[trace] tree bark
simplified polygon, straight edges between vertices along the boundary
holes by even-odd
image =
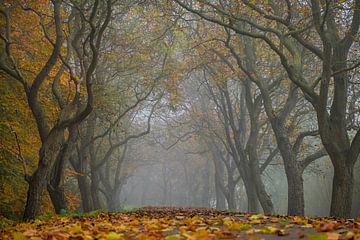
[[[269,194],[266,191],[265,186],[263,183],[258,165],[252,168],[252,178],[256,187],[256,193],[262,208],[263,208],[264,213],[268,214],[272,214],[274,213],[274,209],[272,201]]]
[[[52,188],[54,187],[48,184],[48,189],[47,187],[52,203],[52,204],[55,210],[56,214],[60,214],[62,211],[66,211],[68,210],[67,203],[66,195],[64,189],[64,188],[62,185],[58,186],[55,187],[57,188]]]
[[[258,199],[256,191],[256,187],[251,178],[245,177],[243,180],[247,196],[247,200],[248,204],[247,211],[250,213],[258,213],[259,211]]]
[[[52,170],[52,175],[50,181],[47,186],[47,189],[49,193],[52,203],[56,213],[59,214],[63,210],[67,210],[67,203],[64,186],[63,185],[63,177],[64,171],[63,173],[64,166],[66,162],[71,150],[69,144],[70,139],[67,139],[62,145],[61,149],[58,155],[55,163]]]
[[[292,146],[286,132],[286,128],[285,123],[276,117],[270,120],[271,124],[274,131],[280,153],[283,159],[288,185],[288,215],[296,215],[303,216],[305,203],[304,202],[304,193],[302,173],[303,173],[297,161],[295,155],[292,151]]]
[[[91,193],[89,183],[86,176],[77,176],[78,187],[79,187],[81,199],[81,204],[83,212],[89,212],[93,209],[92,204]]]
[[[43,197],[43,194],[46,189],[50,176],[52,166],[56,160],[56,157],[60,149],[62,136],[63,131],[57,130],[53,130],[49,135],[46,140],[43,144],[40,150],[38,168],[30,178],[28,191],[27,194],[27,199],[24,212],[23,219],[28,220],[34,219],[40,213],[40,209]]]
[[[285,164],[287,180],[288,184],[288,215],[293,215],[303,216],[304,214],[304,209],[305,205],[304,200],[304,191],[303,182],[302,171],[300,171],[298,167],[291,165],[289,167],[289,164]]]
[[[226,201],[224,194],[223,195],[221,184],[224,184],[224,167],[220,161],[219,159],[215,159],[214,157],[214,165],[215,169],[214,170],[215,174],[214,175],[215,185],[216,205],[216,209],[221,210],[227,209],[226,208],[225,200]]]
[[[236,183],[234,182],[229,182],[228,185],[228,192],[227,196],[226,200],[227,198],[228,208],[230,210],[236,210],[237,208],[236,200],[235,197],[235,193]]]
[[[264,213],[269,214],[274,214],[274,209],[273,204],[271,199],[265,188],[265,186],[261,178],[261,174],[257,151],[258,141],[258,135],[259,133],[257,119],[251,119],[251,125],[254,132],[251,132],[250,135],[247,146],[247,150],[249,161],[249,167],[251,179],[255,187],[257,196],[262,208],[263,208]]]
[[[330,215],[338,217],[350,217],[352,204],[353,189],[354,187],[353,165],[341,164],[344,166],[338,166],[334,167],[333,187],[332,192],[332,198],[330,210]],[[343,160],[340,156],[340,163],[345,163],[347,159],[343,155]]]
[[[326,111],[326,100],[320,101],[315,107],[317,114],[320,135],[324,146],[328,153],[334,168],[334,174],[332,188],[332,198],[330,210],[330,215],[340,217],[350,217],[351,213],[353,189],[353,172],[355,163],[359,155],[360,141],[356,141],[357,134],[352,142],[350,142],[346,126],[347,125],[346,112],[348,101],[348,74],[346,72],[334,75],[334,95],[331,107],[330,114]],[[327,80],[321,82],[321,88],[329,88],[329,84],[331,74],[330,67],[334,73],[347,67],[347,60],[350,46],[345,47],[340,43],[333,47],[333,53],[329,49],[323,51],[332,57],[323,63],[323,78]],[[320,96],[328,93],[325,90],[321,89]]]
[[[210,162],[208,161],[207,160],[205,169],[203,171],[203,177],[202,175],[203,181],[203,191],[201,201],[201,206],[206,208],[210,207]]]
[[[60,214],[62,210],[67,210],[67,202],[65,192],[63,185],[63,167],[65,163],[65,161],[61,153],[57,156],[57,159],[52,170],[51,178],[48,184],[47,185],[47,189],[51,199],[52,204],[56,213]]]
[[[27,194],[27,199],[24,212],[23,219],[26,221],[33,219],[37,216],[39,215],[44,191],[46,188],[47,182],[48,168],[45,164],[41,164],[36,171],[31,178],[29,182],[29,188]]]
[[[120,201],[119,190],[115,185],[115,190],[111,193],[107,199],[107,209],[111,211],[115,211],[119,210],[120,206]]]
[[[97,171],[92,170],[91,173],[91,184],[90,184],[92,203],[92,210],[96,210],[101,209],[101,202],[99,196],[99,186],[100,180],[99,175],[97,172]]]

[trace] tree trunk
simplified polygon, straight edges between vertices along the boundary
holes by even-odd
[[[82,176],[78,175],[77,177],[78,185],[80,191],[81,201],[81,205],[84,213],[85,212],[89,212],[93,209],[92,204],[91,193],[89,183],[86,176]]]
[[[353,176],[353,165],[342,164],[344,166],[339,165],[335,165],[334,168],[333,186],[332,193],[332,198],[330,212],[330,216],[342,217],[346,218],[350,217],[351,213],[353,190],[354,183]],[[343,163],[347,162],[345,158],[342,162]]]
[[[99,195],[99,184],[100,180],[99,176],[97,172],[92,170],[91,173],[91,194],[93,206],[92,205],[93,209],[91,210],[96,210],[101,209],[101,205]]]
[[[147,189],[146,184],[144,180],[143,182],[143,186],[141,196],[141,206],[145,206],[147,202],[146,199],[147,201],[147,197],[148,187]]]
[[[43,144],[40,150],[38,168],[30,178],[29,182],[29,186],[27,194],[27,201],[25,207],[23,218],[25,220],[29,220],[34,219],[38,214],[39,216],[43,195],[43,194],[47,186],[50,176],[52,166],[56,160],[56,157],[60,149],[60,145],[63,131],[54,130],[47,138],[47,139]]]
[[[256,146],[257,146],[258,131],[256,131],[256,135],[251,138],[249,138],[249,141],[247,150],[249,158],[249,164],[251,180],[255,186],[256,190],[256,193],[264,213],[268,214],[272,214],[274,213],[274,209],[272,201],[269,195],[266,191],[265,186],[261,178],[260,166],[258,158]]]
[[[208,160],[206,163],[206,167],[203,171],[203,183],[204,183],[202,196],[201,201],[201,206],[204,207],[210,207],[210,175],[209,171],[211,167],[210,168],[210,163]]]
[[[253,171],[257,171],[253,174],[252,178],[254,182],[255,183],[257,196],[261,205],[261,206],[263,209],[264,213],[268,214],[272,214],[274,213],[274,209],[272,201],[270,197],[267,192],[266,193],[265,187],[262,181],[259,169],[259,167],[255,167],[258,168],[253,170]]]
[[[259,211],[258,201],[255,184],[251,180],[243,178],[243,180],[247,196],[248,204],[248,208],[247,208],[249,213],[258,213]]]
[[[302,172],[298,167],[294,166],[286,166],[288,164],[285,164],[286,174],[287,178],[288,186],[288,215],[293,215],[303,216],[304,214],[304,192],[303,181]]]
[[[121,187],[115,186],[115,190],[111,193],[110,197],[107,201],[107,204],[108,210],[113,211],[118,211],[120,207],[120,195]]]
[[[67,210],[67,202],[65,193],[63,185],[63,171],[67,158],[69,149],[68,142],[64,142],[62,147],[58,155],[55,163],[52,170],[52,175],[49,184],[47,185],[47,189],[49,193],[52,203],[56,213],[59,214],[63,210]]]
[[[236,210],[237,208],[235,197],[235,193],[236,183],[229,183],[228,186],[228,197],[227,195],[228,209],[231,210]]]
[[[292,151],[292,146],[288,137],[285,122],[281,121],[277,118],[271,120],[271,124],[274,131],[279,150],[284,163],[286,178],[287,176],[288,188],[288,215],[295,215],[304,216],[304,209],[305,205],[304,200],[304,191],[302,174],[303,172],[296,160],[296,156]]]
[[[42,201],[43,194],[46,188],[47,182],[47,177],[49,169],[49,167],[45,165],[41,164],[31,178],[29,182],[29,188],[27,194],[27,200],[23,217],[23,220],[27,221],[33,219],[40,214],[40,209]]]
[[[215,143],[208,141],[205,140],[205,142],[210,150],[211,150],[211,156],[210,156],[214,164],[214,176],[216,204],[216,209],[221,210],[227,209],[226,208],[226,203],[225,194],[223,190],[225,188],[224,183],[224,165],[221,159],[221,154],[222,154],[215,145]]]
[[[64,188],[62,185],[56,186],[56,188],[53,188],[53,186],[49,184],[48,185],[48,190],[52,203],[56,213],[59,214],[63,211],[67,211],[67,202],[65,193]]]
[[[221,189],[220,183],[221,184],[223,184],[223,181],[224,169],[221,163],[220,162],[217,164],[215,164],[215,177],[214,175],[215,181],[215,185],[216,203],[216,209],[221,210],[222,210],[226,209],[225,200],[226,202],[225,197]]]

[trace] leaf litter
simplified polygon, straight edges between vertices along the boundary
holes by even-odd
[[[44,239],[51,240],[61,240],[65,239],[84,240],[100,239],[113,240],[124,240],[133,239],[154,240],[158,239],[175,240],[236,239],[247,239],[251,240],[270,239],[286,239],[333,240],[360,240],[360,218],[349,219],[289,216],[254,214],[236,212],[218,211],[213,209],[199,208],[146,207],[135,211],[112,213],[114,212],[101,212],[80,216],[54,216],[48,220],[37,220],[26,223],[21,223],[0,231],[0,239],[6,239],[23,240],[27,239],[36,240]]]

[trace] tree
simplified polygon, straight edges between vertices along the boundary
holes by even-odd
[[[350,217],[353,185],[353,169],[360,152],[360,130],[351,138],[347,126],[347,119],[349,84],[348,72],[359,64],[348,66],[349,61],[348,56],[359,29],[360,21],[360,1],[356,0],[343,3],[338,3],[334,1],[327,1],[322,5],[319,0],[314,0],[306,4],[288,1],[280,2],[271,1],[267,4],[258,5],[251,1],[243,0],[238,3],[230,2],[226,5],[204,1],[200,4],[191,6],[180,0],[174,0],[181,6],[191,12],[211,22],[228,28],[239,34],[264,41],[267,45],[280,60],[290,79],[303,93],[305,98],[311,103],[317,115],[320,136],[323,144],[332,161],[334,169],[332,200],[330,214],[334,216]],[[313,74],[305,73],[301,67],[301,52],[299,46],[301,46],[319,62],[321,74],[316,78]],[[308,16],[311,21],[307,23],[305,28],[300,27],[298,23],[305,20]],[[352,21],[348,26],[335,23],[345,19]],[[346,15],[343,11],[348,5],[352,5],[352,11]],[[236,12],[240,8],[248,9],[247,11]],[[316,37],[307,38],[305,37],[315,33]],[[331,83],[334,83],[334,88],[332,89]],[[247,25],[244,29],[243,24]],[[205,9],[210,11],[206,13]]]
[[[278,82],[281,78],[276,78],[269,84],[267,79],[259,74],[255,63],[257,58],[256,50],[249,40],[250,39],[243,38],[243,48],[244,56],[242,57],[238,54],[230,42],[230,35],[226,44],[236,59],[240,69],[244,70],[250,81],[254,82],[259,88],[266,113],[276,137],[278,147],[284,161],[285,169],[288,181],[288,214],[293,215],[304,215],[304,196],[302,175],[305,168],[314,161],[326,155],[325,149],[321,148],[313,153],[305,157],[303,161],[298,161],[301,146],[305,137],[314,136],[318,134],[318,130],[307,130],[298,134],[295,141],[291,143],[290,135],[289,131],[290,127],[287,123],[292,118],[291,122],[296,121],[303,114],[307,112],[305,111],[291,115],[299,101],[296,87],[293,85],[288,86],[288,91],[285,102],[280,109],[274,109],[274,101],[271,97],[271,86],[279,86]]]
[[[44,190],[45,190],[49,180],[52,167],[60,151],[65,130],[78,122],[82,121],[91,112],[93,103],[92,84],[93,82],[92,75],[96,67],[99,55],[99,49],[103,35],[111,18],[112,8],[112,2],[100,3],[100,1],[94,1],[90,10],[88,19],[86,12],[78,6],[74,5],[71,6],[71,13],[65,13],[69,16],[68,21],[70,25],[70,34],[63,34],[65,26],[63,16],[65,10],[61,0],[51,0],[53,12],[50,16],[51,32],[45,25],[44,14],[31,6],[20,6],[16,3],[8,5],[3,4],[1,7],[1,14],[5,22],[5,33],[1,35],[1,39],[5,47],[1,52],[1,56],[0,69],[12,78],[18,81],[22,84],[27,97],[28,105],[32,112],[35,119],[42,144],[39,153],[39,161],[36,169],[31,176],[26,176],[29,186],[24,215],[25,220],[33,219],[38,215]],[[48,45],[52,46],[52,52],[47,56],[45,61],[39,63],[39,71],[29,76],[24,74],[25,69],[18,65],[18,59],[22,57],[16,55],[12,46],[12,23],[11,10],[15,7],[22,7],[25,11],[29,11],[39,16],[39,27],[48,42]],[[52,93],[57,100],[57,103],[60,109],[54,122],[49,121],[46,115],[46,110],[39,99],[40,89],[47,78],[51,80]],[[86,59],[86,65],[80,70],[82,81],[79,83],[80,77],[75,75],[74,70],[68,62],[69,59],[63,55],[62,50],[65,40],[69,40],[67,43],[67,55],[71,58],[72,46],[77,52],[77,59],[84,59],[85,53],[80,53],[77,45],[83,37],[88,40],[83,43],[91,48],[90,53]],[[60,79],[66,71],[69,78],[74,87],[75,92],[71,101],[64,101],[59,84]],[[83,84],[86,88],[87,99],[85,104],[79,104],[81,99],[80,84]],[[77,23],[82,22],[81,26],[73,26],[74,16],[78,14]],[[96,19],[96,15],[102,12],[106,19]],[[50,75],[52,71],[56,71],[55,76]],[[56,66],[60,62],[61,68]],[[67,39],[67,35],[72,37]]]

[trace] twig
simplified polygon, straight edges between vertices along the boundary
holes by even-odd
[[[31,181],[30,180],[30,175],[28,173],[28,169],[26,161],[22,154],[21,146],[19,140],[18,136],[15,130],[10,126],[10,128],[15,137],[16,143],[17,143],[18,155],[18,160],[22,162],[23,169],[24,173],[24,177],[27,182]]]

